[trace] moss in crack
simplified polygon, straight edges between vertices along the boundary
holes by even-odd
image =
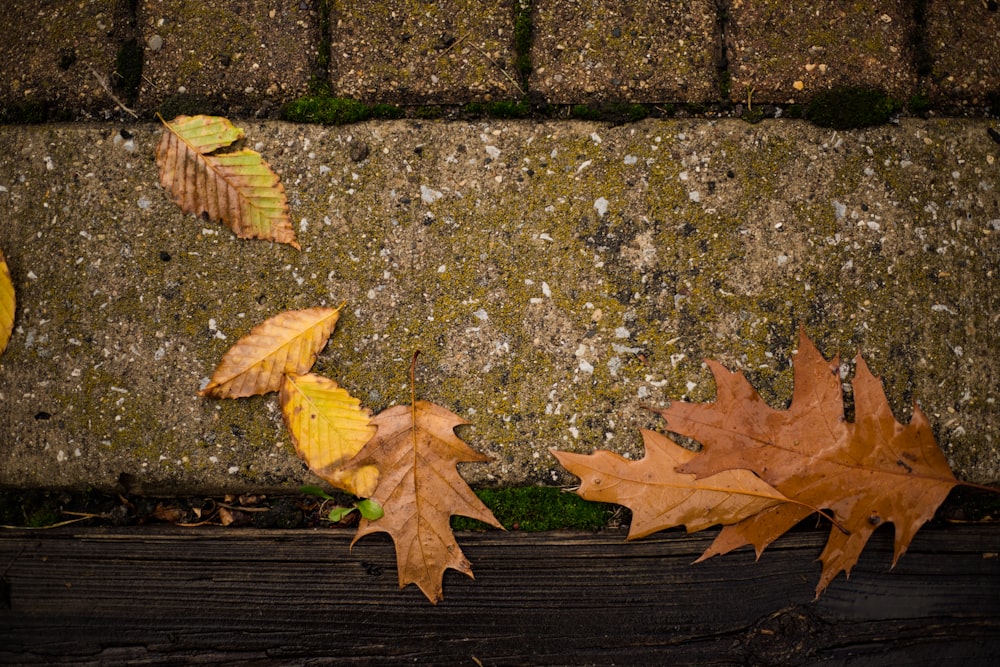
[[[66,109],[61,109],[52,102],[41,100],[30,100],[0,108],[0,123],[7,124],[34,124],[52,121],[65,121],[72,120],[72,116]]]
[[[616,103],[600,103],[602,104],[583,105],[585,104],[573,105],[570,109],[570,117],[580,120],[620,122],[637,122],[649,116],[649,110],[642,104]]]
[[[532,68],[530,53],[533,36],[533,24],[531,15],[532,5],[531,0],[519,0],[515,5],[514,30],[515,67],[520,78],[522,87],[527,90],[528,81]]]
[[[463,107],[463,115],[476,118],[485,117],[508,119],[513,118],[525,118],[531,115],[531,108],[529,104],[523,101],[497,101],[493,102],[473,102],[468,104]]]
[[[310,83],[310,91],[315,94],[328,93],[329,89],[328,77],[329,73],[330,47],[330,11],[329,0],[319,0],[317,8],[318,12],[318,26],[320,41],[315,66],[315,71]]]
[[[817,94],[805,109],[804,117],[819,126],[837,129],[855,129],[885,124],[895,112],[900,111],[900,105],[883,91],[874,88],[856,87],[840,87]]]
[[[615,512],[615,505],[585,501],[577,495],[551,487],[516,487],[501,489],[481,489],[475,492],[505,529],[536,532],[560,529],[589,530],[599,530],[608,524]],[[452,527],[456,530],[480,530],[487,526],[476,520],[455,515],[452,519]]]
[[[164,119],[171,119],[181,115],[187,115],[191,116],[200,114],[215,115],[221,115],[225,114],[225,109],[215,101],[205,96],[186,94],[169,96],[161,103],[157,111]]]
[[[372,119],[395,119],[403,116],[403,111],[399,107],[388,104],[367,104],[357,100],[320,94],[302,97],[287,104],[282,111],[282,119],[294,122],[339,125],[365,121]]]

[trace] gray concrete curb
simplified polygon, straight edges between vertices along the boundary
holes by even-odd
[[[274,396],[216,402],[195,395],[224,352],[254,325],[283,310],[347,301],[345,313],[317,366],[376,411],[409,400],[407,368],[413,350],[422,351],[417,392],[471,421],[462,436],[494,460],[462,469],[473,484],[506,485],[568,481],[547,452],[551,446],[587,452],[600,446],[639,456],[639,427],[663,427],[640,406],[678,399],[712,400],[714,387],[703,357],[745,371],[767,401],[781,406],[791,395],[789,360],[801,322],[826,355],[843,354],[846,374],[859,347],[885,384],[895,414],[905,420],[913,400],[921,402],[958,477],[977,483],[999,480],[1000,304],[996,287],[1000,234],[1000,147],[987,138],[987,121],[910,121],[864,131],[836,132],[793,121],[650,121],[619,127],[577,122],[369,123],[334,129],[277,123],[238,123],[283,179],[302,249],[237,239],[224,227],[181,213],[159,187],[153,152],[161,127],[96,125],[0,127],[0,237],[19,295],[16,331],[0,365],[0,486],[114,488],[122,472],[163,493],[293,489],[310,477],[291,449]]]

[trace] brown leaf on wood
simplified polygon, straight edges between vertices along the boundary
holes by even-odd
[[[253,329],[226,352],[208,384],[199,392],[200,396],[219,398],[236,398],[266,393],[280,390],[284,374],[300,375],[307,373],[314,363],[318,354],[326,344],[339,318],[340,308],[315,307],[309,309],[284,312],[267,320]]]
[[[853,383],[856,421],[845,421],[838,359],[827,362],[802,330],[797,354],[793,360],[795,386],[790,408],[776,411],[764,402],[741,373],[731,373],[715,362],[708,362],[717,383],[717,400],[708,404],[676,402],[658,411],[667,421],[668,430],[699,440],[704,449],[678,471],[704,477],[731,469],[749,469],[790,498],[810,507],[829,508],[847,532],[834,526],[822,555],[823,569],[817,589],[818,596],[841,570],[848,575],[875,528],[890,521],[895,527],[894,565],[918,531],[958,482],[934,438],[928,419],[915,404],[910,422],[904,426],[895,420],[880,383],[859,354]],[[810,512],[806,509],[784,505],[725,529],[710,552],[720,553],[751,543],[760,551]]]
[[[433,604],[443,599],[443,577],[446,569],[451,568],[473,577],[470,563],[459,548],[450,527],[450,517],[455,514],[469,517],[502,529],[490,510],[476,496],[457,472],[456,463],[485,461],[489,458],[474,451],[454,433],[454,428],[467,422],[444,408],[425,401],[415,401],[412,406],[395,406],[374,417],[371,422],[377,429],[376,434],[344,469],[346,475],[371,464],[379,469],[378,485],[370,497],[384,509],[384,516],[376,520],[362,519],[352,545],[366,535],[378,532],[390,533],[395,545],[400,589],[414,582]]]
[[[641,430],[647,454],[640,461],[630,461],[612,452],[603,450],[587,455],[552,450],[553,454],[567,470],[582,479],[578,494],[586,500],[619,504],[628,507],[633,513],[628,539],[637,539],[665,529],[684,525],[690,534],[717,524],[733,524],[766,509],[787,503],[787,498],[748,470],[731,470],[701,479],[692,474],[679,473],[674,469],[696,457],[695,453],[680,446],[664,435],[652,431]]]
[[[171,194],[176,204],[185,212],[223,221],[241,238],[259,238],[288,244],[299,249],[291,223],[285,191],[277,176],[257,152],[245,149],[224,153],[214,152],[243,137],[243,131],[233,126],[227,118],[199,115],[193,117],[179,116],[170,122],[164,122],[165,129],[156,150],[156,162],[159,168],[161,185]]]

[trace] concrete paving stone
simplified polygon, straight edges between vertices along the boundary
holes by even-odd
[[[161,129],[154,123],[128,126],[128,138],[112,125],[0,126],[0,241],[19,294],[15,332],[0,362],[0,486],[113,488],[123,472],[153,493],[291,490],[312,479],[294,453],[275,396],[210,401],[196,395],[226,350],[258,323],[285,310],[348,303],[315,371],[335,379],[374,412],[409,400],[408,369],[413,351],[421,350],[416,392],[472,422],[459,433],[493,461],[461,468],[468,481],[482,485],[571,482],[547,451],[552,447],[588,452],[602,446],[635,458],[641,455],[639,428],[665,428],[641,406],[676,400],[712,401],[715,390],[704,357],[744,371],[771,406],[785,406],[793,388],[789,362],[801,322],[828,358],[839,352],[849,379],[858,348],[885,383],[891,407],[902,421],[920,401],[957,476],[976,482],[1000,481],[1000,292],[1000,149],[986,138],[987,121],[903,119],[899,125],[839,133],[795,121],[650,120],[616,127],[583,122],[376,122],[333,128],[270,122],[238,122],[283,180],[302,248],[237,239],[225,226],[181,213],[160,188],[153,153]]]
[[[141,0],[138,9],[138,19],[145,47],[145,63],[138,107],[147,112],[153,111],[169,100],[194,100],[200,112],[215,105],[233,115],[274,116],[283,103],[305,94],[316,71],[321,36],[316,0],[299,0],[276,3],[242,0]]]
[[[842,86],[878,87],[893,97],[905,101],[916,92],[917,78],[911,38],[916,27],[910,0],[882,0],[866,3],[849,0],[807,0],[802,2],[734,0],[730,7],[727,39],[732,101],[746,102],[750,94],[752,102],[780,104],[809,101],[816,93]]]
[[[1000,13],[997,2],[980,0],[928,0],[926,11],[925,46],[929,52],[932,70],[927,80],[932,102],[936,105],[951,107],[964,105],[985,106],[990,95],[1000,98]],[[992,108],[994,114],[1000,113],[1000,109]]]
[[[32,106],[52,108],[58,114],[74,117],[101,116],[104,111],[115,108],[115,104],[99,83],[98,76],[108,83],[113,75],[119,43],[114,36],[126,16],[121,5],[109,0],[81,0],[77,2],[40,2],[36,0],[5,0],[0,17],[0,69],[0,106],[14,109]]]
[[[717,100],[719,95],[717,71],[720,47],[716,30],[716,7],[712,0],[681,2],[676,0],[636,3],[625,0],[537,0],[533,5],[534,38],[530,54],[533,66],[530,87],[551,103],[569,104],[611,101],[645,103],[689,102],[702,103]]]
[[[334,0],[330,3],[331,21],[330,80],[335,95],[364,101],[400,104],[462,104],[475,101],[514,100],[525,96],[514,64],[514,0],[410,0],[406,2],[385,2],[377,0]]]

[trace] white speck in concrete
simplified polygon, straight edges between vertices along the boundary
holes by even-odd
[[[299,227],[299,231],[303,233],[307,231],[308,227],[308,221],[305,217],[300,220]]]
[[[846,205],[838,201],[834,200],[832,203],[836,219],[841,220],[845,218],[847,210]]]
[[[443,193],[439,191],[432,189],[425,185],[420,185],[421,199],[426,204],[431,204],[443,197]]]
[[[600,217],[604,217],[607,212],[609,207],[609,203],[607,199],[603,197],[600,197],[594,201],[594,208],[597,212]]]
[[[700,202],[700,192],[698,191],[692,191],[690,192],[689,193],[689,199],[694,202]]]
[[[57,461],[60,462],[64,462],[67,458],[66,454],[63,450],[59,450],[57,453]]]
[[[151,206],[151,201],[148,197],[142,196],[137,200],[138,207],[142,210],[148,210]]]
[[[487,145],[483,148],[491,158],[495,160],[499,158],[501,154],[501,150],[495,146],[491,145]]]
[[[628,339],[631,335],[630,331],[624,327],[617,327],[614,332],[615,337],[619,339]]]
[[[228,473],[231,474],[237,474],[239,471],[239,466],[230,466],[228,469]]]
[[[482,321],[487,321],[489,317],[487,312],[481,308],[472,313],[475,317]]]
[[[624,164],[629,165],[635,165],[638,161],[637,156],[629,154],[624,157]]]
[[[551,289],[547,283],[543,281],[541,285],[542,292],[545,297],[550,298],[552,295]]]
[[[783,266],[787,263],[789,259],[787,255],[783,254],[780,254],[776,259],[778,266]]]
[[[696,383],[692,381],[688,381],[686,384],[686,391],[689,393],[694,390],[697,386],[697,383]]]

